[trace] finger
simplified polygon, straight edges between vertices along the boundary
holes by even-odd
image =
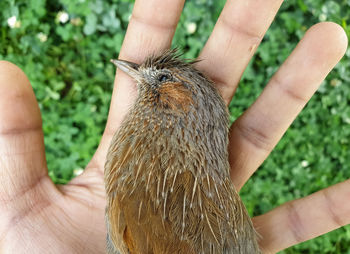
[[[307,240],[311,239],[348,224],[350,223],[350,179],[344,182],[333,186],[313,194],[307,197],[289,202],[263,215],[253,218],[253,222],[256,229],[261,236],[259,244],[265,253],[274,253]]]
[[[321,23],[314,26],[309,30],[293,52],[274,76],[256,101],[232,126],[230,132],[230,146],[229,150],[230,154],[231,176],[238,190],[260,165],[266,158],[295,118],[308,101],[324,79],[345,53],[347,46],[347,39],[346,35],[341,27],[333,23]]]
[[[48,180],[46,163],[44,151],[44,147],[41,117],[39,108],[31,86],[25,74],[15,65],[5,61],[0,61],[0,160],[0,201],[7,202],[19,197],[38,184]]]
[[[128,60],[133,62],[140,63],[144,58],[150,54],[170,47],[173,36],[182,10],[184,4],[184,0],[138,0],[135,4],[121,51],[119,57],[121,59]],[[111,138],[119,126],[129,108],[136,97],[136,87],[133,80],[124,73],[117,71],[109,114],[105,132],[102,139],[99,147],[90,166],[94,165],[103,166],[104,161]]]
[[[134,62],[139,63],[147,56],[153,53],[170,47],[173,36],[184,4],[184,0],[138,0],[135,4],[123,44],[119,57],[121,59],[128,60]],[[134,82],[127,74],[118,71],[115,81],[116,88],[113,94],[110,113],[107,125],[107,129],[114,133],[120,122],[136,95]]]
[[[212,33],[199,57],[202,61],[198,63],[198,68],[206,73],[217,85],[226,103],[229,104],[240,79],[251,58],[255,52],[263,37],[275,16],[283,0],[237,0],[235,1],[227,1],[225,6],[218,20]]]

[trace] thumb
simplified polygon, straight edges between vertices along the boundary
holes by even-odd
[[[41,116],[39,108],[31,86],[26,76],[18,67],[11,63],[4,61],[0,61],[0,206],[2,200],[5,204],[10,201],[14,200],[18,197],[22,197],[24,193],[32,189],[39,183],[52,184],[48,176],[44,148]]]

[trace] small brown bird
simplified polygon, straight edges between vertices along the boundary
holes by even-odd
[[[228,112],[224,102],[212,82],[194,67],[194,62],[182,61],[176,50],[169,50],[158,56],[150,56],[140,65],[122,60],[111,60],[117,67],[135,79],[138,87],[138,97],[113,139],[110,146],[105,167],[105,179],[107,198],[106,218],[107,230],[107,254],[167,254],[180,253],[187,254],[208,253],[233,254],[238,253],[251,254],[260,253],[255,230],[243,204],[230,179],[228,157]]]

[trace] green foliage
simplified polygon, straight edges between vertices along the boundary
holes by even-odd
[[[38,0],[1,0],[0,5],[1,10],[0,17],[0,59],[6,59],[20,66],[28,76],[34,88],[43,117],[46,152],[50,175],[55,182],[64,183],[73,177],[74,171],[84,167],[91,157],[99,142],[107,117],[115,70],[109,59],[117,57],[133,6],[133,0],[81,0],[77,1],[65,0],[54,1]],[[292,125],[269,157],[243,189],[242,194],[248,209],[253,214],[261,214],[284,202],[304,196],[350,177],[349,137],[350,133],[350,89],[347,84],[350,80],[348,55],[334,70]],[[287,57],[310,26],[320,21],[334,21],[341,25],[350,37],[349,17],[350,13],[350,0],[289,0],[284,3],[279,13],[246,71],[233,101],[230,106],[231,120],[235,119],[258,97],[268,80]],[[192,58],[198,54],[208,37],[224,4],[225,0],[187,0],[173,44],[184,49],[185,57]],[[350,253],[350,230],[349,226],[284,251],[283,253]],[[15,15],[18,21],[13,23],[14,28],[9,27],[8,20]]]

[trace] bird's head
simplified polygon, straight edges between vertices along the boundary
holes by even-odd
[[[180,59],[179,55],[176,50],[169,50],[157,56],[149,56],[143,63],[138,64],[123,60],[111,60],[118,68],[136,80],[139,92],[139,102],[140,102],[147,106],[155,107],[160,110],[186,112],[192,107],[197,107],[201,95],[208,85],[204,84],[209,82],[202,74],[193,67],[194,61],[187,61]]]

